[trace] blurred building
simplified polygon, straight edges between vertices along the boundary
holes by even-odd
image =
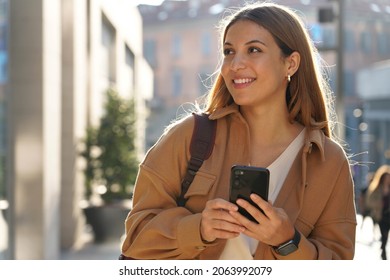
[[[350,149],[347,150],[356,164],[354,168],[357,191],[367,187],[367,174],[374,171],[385,162],[390,163],[389,146],[389,130],[384,130],[389,121],[389,110],[390,91],[386,86],[388,77],[382,70],[390,58],[390,14],[390,2],[385,0],[370,1],[366,0],[352,1],[345,1],[345,9],[344,46],[343,50],[344,56],[344,70],[343,74],[344,80],[346,139]],[[382,93],[387,89],[387,94]]]
[[[87,124],[96,125],[102,113],[103,97],[109,86],[115,87],[122,96],[135,98],[137,118],[137,146],[140,156],[144,154],[144,137],[146,112],[145,103],[153,94],[153,72],[143,56],[142,39],[142,19],[137,9],[128,0],[0,0],[0,259],[58,259],[60,250],[77,244],[84,222],[79,203],[83,196],[83,164],[79,156],[80,140],[84,137]]]
[[[372,162],[372,167],[369,171],[376,171],[382,164],[390,164],[390,85],[388,81],[390,74],[390,59],[388,60],[375,63],[360,71],[357,76],[357,90],[360,97],[363,101],[363,105],[359,112],[361,137],[361,143],[364,150],[369,151],[362,156],[364,162]]]
[[[216,26],[218,17],[225,6],[217,1],[166,1],[160,6],[140,5],[139,9],[143,17],[144,31],[144,53],[145,57],[152,67],[154,72],[154,91],[153,98],[148,105],[151,110],[151,114],[148,120],[146,146],[151,147],[162,133],[165,127],[184,110],[179,106],[193,102],[207,92],[207,87],[212,84],[210,76],[217,68],[219,56]]]
[[[212,82],[211,75],[217,70],[221,55],[217,26],[226,9],[242,6],[245,1],[231,0],[196,0],[180,1],[166,0],[160,6],[140,5],[139,9],[142,15],[144,27],[144,54],[155,73],[154,98],[149,105],[153,112],[148,123],[147,146],[152,145],[160,135],[164,127],[182,111],[180,107],[184,104],[193,102],[207,92],[207,88]],[[330,82],[336,96],[336,105],[342,109],[339,116],[340,127],[346,132],[342,134],[347,145],[346,150],[351,156],[352,161],[360,162],[364,159],[360,156],[365,150],[361,142],[360,119],[352,113],[362,107],[364,101],[359,97],[356,80],[357,72],[371,64],[390,58],[390,2],[385,0],[278,0],[273,2],[283,4],[297,10],[301,15],[308,28],[312,38],[329,68]],[[354,170],[357,174],[357,188],[361,187],[362,166],[356,165]],[[339,45],[338,30],[341,26],[342,30]]]

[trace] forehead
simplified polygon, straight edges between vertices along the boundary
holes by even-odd
[[[267,29],[260,25],[250,20],[239,20],[232,24],[226,32],[224,42],[228,42],[236,40],[242,40],[248,42],[255,39],[262,39],[262,41],[271,43],[272,41],[275,43],[272,35]]]

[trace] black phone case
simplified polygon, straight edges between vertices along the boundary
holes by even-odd
[[[267,201],[268,200],[269,178],[270,174],[268,169],[260,167],[235,165],[231,167],[230,190],[230,202],[235,203],[238,198],[244,199],[261,211],[262,211],[250,198],[250,193],[255,193]],[[246,217],[252,221],[258,223],[246,210],[239,206],[239,213]]]

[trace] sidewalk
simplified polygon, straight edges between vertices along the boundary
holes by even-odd
[[[364,223],[362,220],[362,216],[358,214],[357,219],[358,223],[356,231],[356,243],[355,258],[353,259],[360,260],[382,260],[380,254],[381,256],[381,252],[380,231],[378,225],[374,226],[372,219],[368,217],[365,218]],[[387,250],[387,254],[390,258],[390,242],[389,241],[386,248]]]
[[[84,234],[82,238],[81,244],[74,249],[69,250],[65,250],[61,252],[61,260],[117,260],[121,252],[121,239],[115,240],[109,240],[103,243],[93,243],[93,234],[87,230]]]
[[[62,260],[116,260],[120,253],[121,240],[113,240],[100,244],[93,243],[93,237],[91,233],[86,233],[84,243],[79,249],[66,251],[62,252],[61,257]],[[374,227],[371,218],[366,218],[362,224],[362,216],[358,215],[357,218],[358,223],[356,231],[356,241],[355,260],[381,260],[380,253],[381,253],[380,246],[380,234],[378,226]],[[387,247],[388,256],[390,256],[390,242]]]

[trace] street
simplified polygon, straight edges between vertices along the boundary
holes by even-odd
[[[381,260],[380,255],[381,253],[380,244],[381,246],[380,237],[379,225],[374,226],[371,218],[366,217],[363,223],[362,216],[358,214],[357,219],[358,223],[356,231],[356,245],[355,260]],[[389,256],[390,250],[390,246],[388,242],[386,249]]]

